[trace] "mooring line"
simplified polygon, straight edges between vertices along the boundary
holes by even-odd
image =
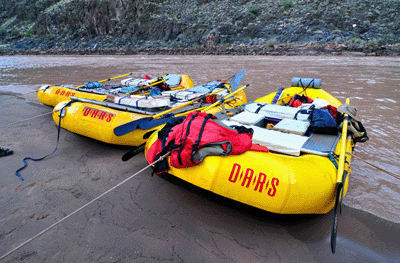
[[[0,129],[8,127],[19,123],[27,121],[33,119],[47,115],[51,114],[52,113],[54,112],[52,111],[47,113],[46,113],[36,116],[22,120],[17,122],[2,126],[0,126]]]
[[[6,257],[25,245],[37,238],[46,232],[51,229],[65,220],[83,209],[94,202],[123,184],[148,168],[152,166],[162,160],[166,158],[170,153],[170,151],[152,163],[143,168],[137,172],[116,185],[105,192],[79,208],[69,214],[55,223],[51,225],[31,238],[27,240],[10,251],[1,256],[0,255],[0,260],[4,259]]]
[[[395,178],[400,180],[400,175],[395,174],[387,170],[380,167],[369,162],[365,160],[360,157],[357,156],[352,153],[348,152],[351,155],[359,160],[360,160],[373,167],[394,177],[395,177]]]

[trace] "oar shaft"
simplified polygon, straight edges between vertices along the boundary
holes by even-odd
[[[349,165],[345,163],[346,153],[351,150],[351,138],[347,137],[348,126],[349,116],[345,112],[344,117],[341,138],[341,147],[340,151],[338,168],[337,175],[337,180],[335,194],[335,204],[333,216],[333,220],[331,238],[331,247],[332,253],[335,253],[336,248],[336,244],[338,223],[338,217],[341,212],[341,204],[343,195],[344,195],[346,179],[349,167]],[[349,98],[347,98],[345,103],[349,104],[350,102]]]
[[[122,75],[106,79],[98,81],[100,83],[101,83],[112,80],[120,78],[129,76],[133,74],[134,73],[128,73],[123,75]]]
[[[203,110],[207,108],[207,106],[203,106],[205,107],[202,107],[190,110],[177,114],[173,115],[176,117],[180,117],[185,116],[194,111],[198,111],[202,112]],[[228,102],[235,100],[236,99],[231,99],[229,100],[225,101]]]
[[[344,116],[342,131],[341,138],[341,148],[339,158],[338,170],[337,175],[337,183],[342,182],[342,176],[344,171],[346,151],[347,139],[348,122],[349,118],[348,114],[345,113]],[[351,103],[350,102],[349,98],[347,98],[346,101],[347,104]]]
[[[242,91],[249,86],[247,85],[244,86],[236,90],[235,92],[231,93],[225,97],[224,97],[223,101],[219,101],[216,102],[202,110],[202,112],[207,112],[207,111],[221,103],[225,102],[224,101],[225,100],[233,96],[234,96]]]
[[[97,82],[101,83],[112,80],[128,76],[132,75],[133,74],[132,72],[130,73],[124,74],[119,76],[113,77],[106,79],[98,81]],[[83,87],[86,85],[81,85],[77,87],[75,88],[78,89]]]
[[[137,93],[141,91],[146,90],[151,87],[159,84],[166,81],[164,80],[166,79],[161,79],[163,80],[160,80],[150,84],[150,85],[143,86],[131,92],[126,93],[128,94],[132,94]]]
[[[164,115],[172,112],[182,108],[191,104],[203,98],[205,96],[201,96],[203,97],[197,98],[182,104],[178,106],[160,113],[153,116],[153,120],[154,119],[158,118]],[[206,95],[207,96],[214,95],[219,92],[223,91],[225,89],[219,89],[219,90],[212,92],[211,93]]]

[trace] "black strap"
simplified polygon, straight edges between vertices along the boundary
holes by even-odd
[[[23,160],[24,166],[15,171],[17,177],[18,177],[22,180],[20,181],[24,181],[24,178],[18,173],[21,171],[26,168],[28,164],[27,161],[28,160],[35,161],[40,161],[55,153],[57,151],[59,142],[61,126],[61,119],[62,119],[61,115],[65,108],[75,102],[75,100],[70,100],[65,106],[64,105],[60,111],[59,119],[58,130],[56,146],[53,152],[43,157],[37,159],[29,157],[25,157]]]
[[[191,157],[191,162],[194,163],[194,155],[197,150],[198,150],[198,146],[201,140],[202,135],[204,132],[205,126],[208,120],[212,118],[212,116],[213,115],[209,114],[206,116],[205,117],[201,127],[198,138],[194,144],[193,143]]]
[[[296,120],[297,120],[298,113],[299,114],[305,114],[309,113],[307,109],[301,109],[297,111],[293,119]]]
[[[158,139],[161,140],[162,144],[162,150],[165,146],[166,148],[166,144],[168,137],[169,133],[171,132],[172,128],[181,123],[186,118],[183,116],[181,117],[177,117],[167,122],[165,126],[158,132]]]
[[[312,79],[305,88],[303,85],[301,77],[299,81],[300,81],[301,88],[302,86],[304,91],[305,90],[309,87],[310,87],[311,83],[312,84],[314,85],[315,79]]]
[[[182,165],[183,165],[181,157],[181,153],[184,147],[184,142],[187,138],[189,135],[190,131],[190,127],[193,120],[198,116],[198,111],[196,114],[192,115],[192,116],[188,123],[186,130],[186,134],[185,138],[180,140],[178,144],[180,145],[178,151],[178,160],[181,166]]]
[[[267,105],[268,104],[258,104],[259,106],[255,112],[257,115],[259,112],[263,107]]]

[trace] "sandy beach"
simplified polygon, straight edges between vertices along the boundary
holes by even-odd
[[[204,191],[172,177],[151,176],[151,169],[147,169],[121,186],[5,258],[3,262],[396,262],[400,257],[398,246],[400,231],[399,225],[379,218],[362,211],[343,206],[343,213],[340,218],[337,251],[333,256],[329,242],[332,218],[332,213],[325,215],[297,216],[277,215],[245,206]],[[39,104],[35,93],[20,95],[3,92],[0,97],[1,146],[14,150],[14,154],[0,159],[1,174],[0,193],[1,207],[0,256],[32,237],[125,179],[148,165],[142,153],[127,162],[122,162],[121,157],[131,148],[106,144],[61,130],[57,152],[40,162],[27,161],[30,165],[20,173],[26,179],[22,183],[15,175],[15,171],[22,166],[24,157],[39,158],[51,153],[55,149],[57,138],[57,128],[50,114],[52,108]],[[21,121],[36,116],[41,116],[30,120]]]

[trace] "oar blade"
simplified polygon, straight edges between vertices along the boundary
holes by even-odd
[[[247,70],[248,69],[245,69],[237,73],[231,78],[230,85],[232,92],[236,91],[238,87],[239,87],[242,80]]]
[[[148,138],[149,140],[150,136],[158,129],[155,129],[151,130],[147,132],[143,135],[143,139],[147,140]]]
[[[119,126],[115,128],[114,129],[114,134],[117,136],[122,136],[137,129],[140,125],[141,123],[150,121],[154,118],[150,117],[145,117],[147,118],[143,118],[124,124]]]
[[[338,227],[338,219],[340,214],[341,204],[341,194],[343,187],[343,185],[340,181],[337,185],[335,201],[335,205],[333,213],[333,219],[331,237],[331,250],[333,254],[335,253],[336,249],[337,231]]]
[[[135,156],[139,153],[143,151],[144,151],[145,145],[145,143],[143,143],[143,144],[132,149],[126,153],[122,156],[122,161],[127,161]]]
[[[151,129],[158,126],[169,122],[174,121],[185,118],[186,117],[169,117],[165,118],[155,119],[140,123],[139,128],[144,129],[144,130]]]

